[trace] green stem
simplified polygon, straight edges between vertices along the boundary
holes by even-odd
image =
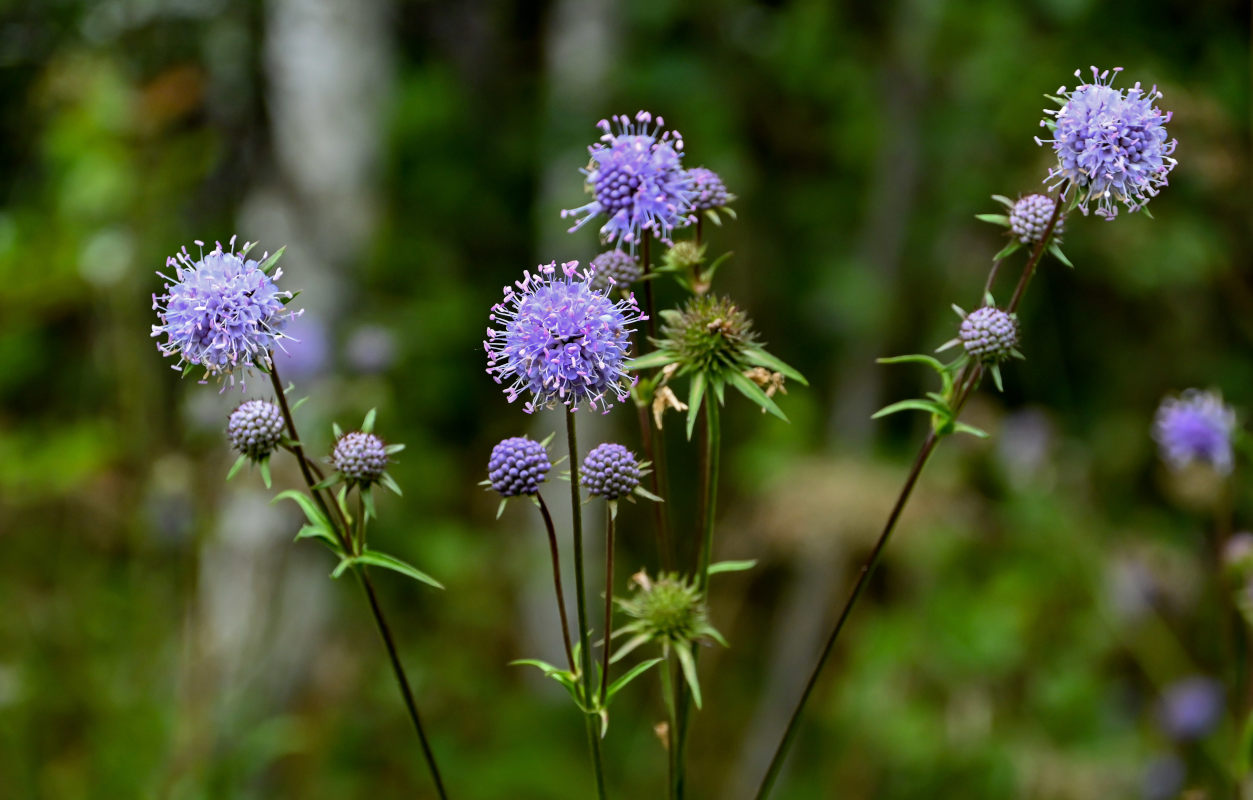
[[[576,592],[576,605],[580,658],[580,669],[584,703],[590,706],[593,701],[592,667],[585,595],[583,540],[579,470],[579,460],[574,412],[566,408],[566,421],[569,452],[573,545]],[[597,721],[594,715],[586,713],[585,717],[598,795],[601,799],[607,797]]]
[[[603,709],[606,705],[608,681],[610,662],[610,644],[612,636],[612,599],[614,559],[615,516],[611,503],[616,501],[608,501],[606,505],[606,568],[605,591],[604,642],[602,650],[602,667],[600,691],[600,704]]]
[[[668,718],[668,729],[665,743],[668,757],[668,779],[667,783],[669,800],[674,800],[677,796],[677,755],[676,740],[678,724],[676,710],[680,701],[675,688],[682,680],[673,676],[678,667],[672,656],[672,650],[667,644],[664,650],[665,662],[661,665],[663,696],[667,708]]]
[[[928,459],[940,440],[932,429],[922,444],[895,504],[870,556],[862,566],[853,588],[822,651],[791,716],[756,795],[756,800],[764,800],[770,793],[777,780],[788,751],[797,733],[799,721],[807,702],[849,616],[875,568],[920,475]],[[1033,249],[1007,308],[1010,314],[1017,309],[1061,214],[1063,191],[1054,196],[1054,209],[1042,236]],[[958,392],[953,401],[954,419],[958,417],[966,401],[977,385],[982,374],[982,366],[970,363],[957,379]],[[994,262],[988,285],[999,267],[999,262]]]
[[[650,490],[653,494],[668,499],[668,483],[665,466],[665,456],[664,435],[662,431],[653,429],[648,405],[637,405],[644,460],[651,462],[653,467],[649,475]],[[669,530],[667,504],[651,503],[657,542],[658,558],[663,571],[673,570],[673,547]]]
[[[364,568],[354,570],[367,597],[376,626],[384,643],[397,684],[418,737],[426,763],[440,800],[447,800],[447,794],[432,750],[425,734],[411,689],[392,636],[372,583]],[[305,455],[280,377],[271,357],[270,376],[285,423],[292,443],[289,448],[297,460],[308,490],[327,520],[332,522],[333,531],[345,553],[353,552],[349,525],[333,496],[331,504],[337,513],[332,514],[320,491],[314,490],[319,480],[313,476],[317,468]]]
[[[562,631],[564,646],[570,671],[574,673],[577,669],[572,651],[568,620],[560,571],[560,560],[555,528],[550,512],[541,495],[537,492],[535,496],[545,523],[549,541],[553,572],[555,591]]]

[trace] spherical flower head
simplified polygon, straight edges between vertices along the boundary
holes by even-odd
[[[591,219],[604,215],[606,219],[600,230],[603,241],[633,249],[645,230],[663,241],[669,241],[672,229],[692,223],[692,201],[695,195],[690,175],[682,168],[683,140],[678,131],[665,131],[662,118],[640,110],[633,120],[625,114],[597,123],[603,133],[599,141],[589,147],[590,163],[582,172],[587,176],[586,186],[593,197],[592,201],[578,208],[563,210],[562,217],[572,216],[578,219],[569,230],[574,233]]]
[[[986,362],[997,362],[1012,356],[1018,343],[1018,323],[1014,315],[993,306],[984,306],[968,314],[960,324],[958,337],[965,351],[974,359]]]
[[[1236,422],[1235,412],[1224,403],[1218,393],[1189,389],[1180,397],[1168,397],[1162,401],[1157,411],[1152,433],[1159,446],[1162,457],[1173,468],[1180,469],[1195,461],[1210,464],[1219,474],[1228,475],[1234,467],[1233,438]]]
[[[368,486],[382,479],[389,460],[384,442],[374,434],[356,430],[340,437],[333,449],[331,460],[334,467],[348,483]]]
[[[607,292],[611,287],[626,288],[642,277],[642,265],[636,257],[622,250],[612,249],[597,255],[590,263],[590,284],[593,289],[600,292]]]
[[[491,487],[504,497],[536,494],[552,466],[547,449],[542,443],[525,437],[511,437],[501,441],[493,448],[488,465],[488,477]]]
[[[603,443],[592,450],[583,461],[580,483],[592,494],[612,501],[628,495],[640,484],[641,471],[634,454],[622,445],[614,443]]]
[[[1100,72],[1092,66],[1092,80],[1068,92],[1065,86],[1058,89],[1059,110],[1049,110],[1041,125],[1052,130],[1052,139],[1036,139],[1038,144],[1051,143],[1058,160],[1045,181],[1055,188],[1065,183],[1064,197],[1076,192],[1075,199],[1083,213],[1087,215],[1089,202],[1095,199],[1098,215],[1110,220],[1118,214],[1118,203],[1123,203],[1131,213],[1143,207],[1168,183],[1167,176],[1177,163],[1173,155],[1178,141],[1169,138],[1165,127],[1172,117],[1152,104],[1162,96],[1155,86],[1146,92],[1139,83],[1126,90],[1114,89],[1112,84],[1121,68]]]
[[[1174,682],[1164,690],[1158,710],[1159,722],[1168,735],[1177,740],[1194,741],[1203,737],[1218,724],[1224,714],[1224,693],[1222,685],[1214,679],[1202,676],[1195,676]]]
[[[530,395],[525,411],[562,404],[575,411],[583,403],[607,413],[613,402],[627,399],[634,378],[627,375],[625,366],[630,345],[631,325],[645,319],[633,295],[615,302],[588,282],[588,273],[578,271],[578,262],[566,262],[559,273],[555,263],[539,266],[537,273],[526,272],[523,279],[504,289],[504,300],[493,307],[489,319],[502,328],[489,327],[484,345],[488,361],[487,372],[503,385],[510,403],[526,392]]]
[[[746,359],[748,352],[760,344],[747,315],[728,298],[711,295],[701,295],[691,298],[680,312],[663,312],[667,322],[662,326],[663,346],[676,354],[682,372],[720,373],[726,370],[741,372],[752,366]]]
[[[255,462],[268,458],[281,442],[285,428],[283,416],[278,406],[273,403],[262,400],[249,400],[240,405],[229,415],[226,433],[228,440],[235,451]]]
[[[618,602],[625,612],[640,623],[640,633],[653,640],[674,644],[692,641],[710,632],[706,606],[698,589],[677,574],[662,574],[654,582],[641,573],[634,578],[638,588],[629,600]]]
[[[688,170],[688,175],[691,179],[695,195],[692,200],[692,209],[696,211],[715,210],[725,207],[736,198],[729,193],[721,177],[713,171],[703,167],[696,167]]]
[[[1055,209],[1055,201],[1043,194],[1032,194],[1023,197],[1016,201],[1009,213],[1010,227],[1014,237],[1024,244],[1039,242],[1043,237]],[[1064,216],[1059,215],[1051,235],[1055,239],[1063,232]]]
[[[174,275],[159,273],[166,281],[164,295],[153,295],[153,302],[160,324],[152,326],[152,337],[166,336],[157,346],[163,355],[178,357],[175,369],[204,368],[206,376],[229,380],[233,385],[236,372],[244,376],[250,367],[270,367],[272,350],[281,347],[284,327],[300,313],[288,310],[283,302],[292,297],[290,292],[279,291],[276,284],[282,273],[280,268],[270,276],[259,261],[245,258],[250,245],[235,254],[233,237],[228,251],[219,242],[214,250],[194,260],[185,249],[166,261]]]

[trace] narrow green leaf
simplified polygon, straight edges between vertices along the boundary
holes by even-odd
[[[413,579],[439,589],[445,588],[442,584],[430,576],[407,563],[390,555],[380,552],[367,549],[356,559],[362,563],[391,570],[407,576]]]
[[[962,422],[955,422],[953,428],[954,433],[964,433],[975,436],[979,438],[989,438],[989,434],[981,429]]]
[[[615,694],[637,677],[645,672],[653,666],[663,661],[663,658],[658,657],[641,662],[610,684],[606,691],[606,703],[613,699]]]
[[[757,563],[757,559],[751,559],[747,560],[739,560],[718,562],[711,564],[708,568],[708,574],[712,575],[722,573],[744,571],[752,569]]]
[[[297,503],[301,508],[310,524],[316,527],[320,527],[330,530],[334,529],[313,500],[302,492],[295,490],[287,490],[280,493],[272,500],[272,504],[284,499],[289,499]]]
[[[297,400],[292,404],[290,409],[293,414],[302,406],[309,400],[309,396],[305,396]]]
[[[706,217],[715,225],[720,227],[722,223],[720,218],[714,209],[706,209],[705,212]]]
[[[884,357],[876,359],[877,363],[884,364],[915,363],[920,363],[925,364],[933,369],[938,373],[943,374],[946,372],[946,366],[937,359],[931,356],[923,354],[912,354],[892,357]]]
[[[1022,247],[1022,243],[1016,238],[1014,238],[1000,251],[993,257],[994,261],[1002,260],[1015,252]]]
[[[283,246],[274,253],[265,259],[260,265],[261,271],[268,274],[277,263],[284,253],[287,246]]]
[[[915,410],[945,416],[951,415],[947,407],[933,401],[917,399],[909,399],[894,403],[881,409],[872,415],[871,419],[878,419],[900,411]]]
[[[257,467],[261,475],[263,481],[266,488],[270,489],[272,485],[271,473],[268,459],[263,459],[257,463]]]
[[[998,214],[990,214],[982,213],[974,215],[978,220],[995,224],[1004,227],[1009,227],[1010,221],[1008,215]]]
[[[247,455],[241,454],[236,460],[226,476],[226,481],[230,481],[238,472],[248,460]]]
[[[781,360],[762,349],[756,348],[746,352],[745,356],[748,362],[754,366],[760,366],[782,374],[789,379],[793,380],[805,386],[809,385],[807,379],[797,370]]]
[[[1014,205],[1014,201],[1007,197],[1002,195],[992,195],[991,197],[995,200],[1012,209]]]
[[[344,571],[358,561],[355,557],[349,557],[343,556],[331,574],[332,579],[337,579],[342,575]]]
[[[646,489],[642,485],[638,485],[633,491],[633,493],[648,500],[655,502],[664,502],[664,499]]]
[[[343,477],[341,473],[337,472],[333,472],[333,473],[313,486],[313,491],[319,491],[333,486],[341,481]]]
[[[699,710],[702,706],[701,695],[694,658],[687,642],[680,642],[675,645],[675,651],[677,655],[686,681],[691,689],[694,703]]]
[[[365,416],[360,431],[367,433],[373,433],[376,415],[376,409],[372,408],[367,413]]]
[[[334,551],[341,552],[340,546],[331,532],[324,528],[313,525],[304,525],[298,532],[294,540],[310,538],[316,538],[324,540]]]
[[[640,634],[633,637],[625,643],[611,656],[610,663],[616,663],[630,653],[642,645],[650,641],[651,637],[646,634]],[[615,638],[618,633],[625,633],[625,630],[615,631]]]
[[[496,519],[499,520],[501,516],[502,516],[507,504],[507,498],[502,498],[499,503],[496,515]]]
[[[998,364],[990,364],[989,371],[992,376],[998,392],[1004,392],[1003,383],[1000,368]]]
[[[344,434],[343,430],[340,427],[337,422],[333,422],[332,427],[333,433],[336,439],[342,438]]]
[[[755,382],[738,372],[731,372],[728,376],[732,385],[746,397],[770,413],[785,421],[789,421],[786,416],[773,400]]]
[[[388,472],[384,472],[380,478],[380,483],[386,488],[399,496],[404,496],[399,486]],[[490,485],[490,480],[487,484]]]
[[[691,440],[698,415],[703,399],[706,387],[706,382],[704,373],[699,372],[692,376],[690,383],[686,428],[687,440]]]
[[[1056,242],[1051,242],[1048,249],[1049,252],[1062,263],[1069,268],[1074,269],[1074,265],[1064,254]]]
[[[634,359],[629,360],[626,365],[627,370],[635,371],[663,367],[675,360],[672,354],[664,350],[657,350]]]
[[[358,490],[364,507],[366,520],[373,519],[378,519],[372,492],[369,487],[363,487]]]
[[[401,452],[405,449],[405,445],[398,443],[396,444],[390,444],[385,446],[385,452],[389,455]]]

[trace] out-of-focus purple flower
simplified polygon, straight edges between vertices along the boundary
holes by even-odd
[[[1040,123],[1052,131],[1051,139],[1035,138],[1038,144],[1051,143],[1058,159],[1045,182],[1052,182],[1051,189],[1067,184],[1062,196],[1068,198],[1073,190],[1080,209],[1087,215],[1089,202],[1096,200],[1096,215],[1111,219],[1118,214],[1117,203],[1123,203],[1131,213],[1140,209],[1168,183],[1167,176],[1177,162],[1172,156],[1178,141],[1168,140],[1165,125],[1172,117],[1152,104],[1163,96],[1155,86],[1146,93],[1139,82],[1127,90],[1114,89],[1111,85],[1121,68],[1101,72],[1092,66],[1092,80],[1068,92],[1064,85],[1057,90],[1060,110],[1046,110],[1047,118]]]
[[[1157,410],[1152,435],[1159,445],[1162,457],[1172,467],[1178,469],[1196,461],[1208,463],[1220,474],[1229,475],[1234,465],[1232,438],[1236,423],[1235,411],[1224,404],[1219,393],[1189,389],[1180,397],[1166,397]]]
[[[692,181],[692,187],[695,192],[692,202],[692,208],[696,211],[715,210],[725,207],[736,198],[729,192],[720,176],[712,170],[702,167],[695,167],[687,171]]]
[[[281,269],[275,270],[272,276],[263,269],[261,262],[245,258],[250,246],[246,244],[239,254],[234,252],[235,237],[231,237],[229,252],[220,243],[209,253],[194,261],[185,248],[175,256],[167,259],[167,268],[173,268],[173,276],[157,273],[166,280],[164,295],[153,295],[153,308],[157,313],[160,324],[152,326],[152,337],[166,336],[157,346],[163,355],[178,357],[175,369],[183,370],[198,366],[205,370],[205,375],[234,382],[235,372],[244,377],[250,367],[271,365],[271,350],[280,349],[286,325],[301,312],[290,311],[283,303],[293,295],[277,288],[276,282],[281,276]]]
[[[1193,676],[1172,683],[1163,692],[1158,709],[1158,720],[1163,730],[1173,739],[1184,741],[1193,741],[1206,735],[1219,723],[1224,711],[1224,691],[1222,685],[1213,679],[1203,676]]]
[[[359,371],[365,373],[376,373],[386,371],[396,360],[396,339],[391,331],[379,325],[363,325],[351,333],[345,345],[345,355],[349,364]]]
[[[690,224],[694,191],[692,177],[682,168],[683,140],[678,131],[665,131],[663,118],[640,110],[633,120],[624,114],[597,123],[603,132],[600,141],[589,147],[591,161],[583,171],[587,178],[586,186],[593,197],[592,201],[580,207],[561,211],[563,218],[570,216],[578,219],[569,232],[576,231],[590,220],[603,214],[607,218],[600,230],[602,240],[621,246],[626,243],[633,250],[643,231],[649,231],[662,241],[668,242],[672,229]]]
[[[1150,762],[1145,770],[1142,780],[1142,797],[1146,800],[1174,800],[1183,788],[1187,776],[1186,766],[1180,758],[1174,755],[1162,755]]]
[[[613,249],[602,253],[593,258],[590,264],[591,286],[598,291],[607,291],[610,286],[625,289],[641,278],[643,269],[638,258],[621,250]]]
[[[493,307],[488,319],[502,328],[488,327],[484,345],[488,360],[488,373],[502,385],[511,403],[524,392],[531,393],[525,411],[561,403],[575,410],[584,402],[607,413],[612,403],[626,399],[633,381],[625,369],[631,325],[645,319],[633,295],[616,302],[589,286],[587,273],[578,271],[578,261],[563,264],[559,275],[555,262],[537,267],[537,273],[525,272],[522,280],[504,288],[504,300]]]
[[[327,328],[321,319],[304,313],[301,317],[292,321],[285,331],[285,343],[283,349],[275,353],[274,357],[280,375],[285,379],[290,379],[299,381],[311,378],[322,372],[328,363],[329,347]]]

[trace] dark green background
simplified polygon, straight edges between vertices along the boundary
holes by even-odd
[[[875,356],[931,350],[953,334],[952,302],[973,306],[1002,234],[972,215],[998,210],[988,196],[1038,191],[1049,153],[1034,143],[1045,95],[1092,62],[1163,89],[1180,162],[1152,214],[1068,220],[1064,245],[1077,270],[1046,261],[1022,309],[1026,360],[1006,368],[1006,393],[982,392],[966,416],[995,435],[942,447],[814,700],[778,798],[1101,798],[1138,796],[1147,765],[1173,752],[1187,764],[1188,786],[1209,787],[1234,747],[1231,722],[1200,744],[1173,747],[1155,721],[1158,690],[1181,676],[1229,671],[1212,557],[1216,488],[1205,474],[1171,478],[1158,463],[1147,431],[1160,396],[1192,385],[1220,388],[1236,407],[1251,408],[1249,6],[1236,2],[660,2],[536,5],[479,0],[463,3],[392,2],[378,31],[385,72],[379,118],[359,121],[381,145],[365,194],[374,220],[345,252],[314,241],[334,290],[304,283],[300,256],[287,256],[283,284],[326,313],[330,362],[300,420],[311,447],[325,450],[333,418],[348,427],[376,405],[382,435],[409,444],[394,472],[406,496],[383,501],[373,542],[438,576],[446,593],[378,575],[454,798],[588,798],[591,788],[581,725],[561,693],[508,660],[553,653],[542,537],[524,504],[494,522],[495,500],[476,487],[496,439],[551,430],[560,418],[527,417],[484,375],[483,330],[501,287],[538,262],[593,256],[595,225],[568,237],[558,209],[582,204],[580,168],[600,117],[647,107],[685,134],[689,162],[718,169],[738,196],[739,221],[707,234],[715,251],[735,251],[718,284],[749,310],[772,351],[812,378],[782,400],[790,425],[730,403],[718,555],[761,560],[755,571],[717,579],[712,618],[733,646],[702,658],[706,701],[690,745],[693,798],[742,798],[781,719],[898,486],[924,421],[918,416],[870,422],[875,407],[932,388],[922,368],[875,366]],[[296,210],[311,201],[283,178],[265,46],[280,30],[272,7],[244,2],[33,1],[0,3],[0,798],[428,797],[424,769],[360,596],[312,543],[285,544],[297,523],[282,511],[262,546],[231,536],[232,516],[266,509],[255,473],[222,483],[229,461],[219,422],[241,395],[179,380],[148,337],[156,271],[179,246],[241,234],[272,250],[285,243],[244,201],[269,184]],[[613,797],[661,797],[666,763],[650,729],[663,715],[654,678],[634,684],[616,707],[606,747]],[[397,361],[377,376],[353,369],[341,344],[366,322],[393,332]],[[578,12],[600,18],[605,73],[580,73],[580,48],[553,31]],[[647,514],[632,508],[622,521],[619,577],[655,560]],[[630,409],[589,422],[584,442],[637,436]],[[254,632],[228,656],[204,643],[223,618]],[[250,581],[257,605],[209,609],[233,579]],[[315,618],[296,659],[273,626]],[[1235,526],[1253,523],[1248,486],[1237,473]],[[692,482],[675,482],[676,517],[690,521]],[[298,477],[276,464],[283,487]]]

